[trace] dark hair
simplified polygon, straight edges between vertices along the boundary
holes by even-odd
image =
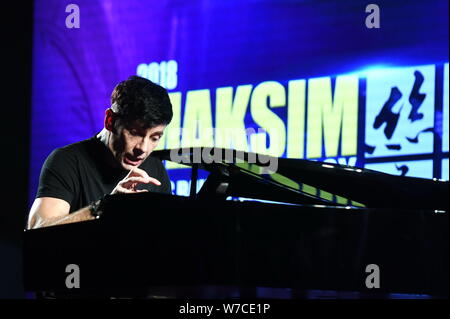
[[[117,116],[116,125],[122,125],[126,126],[137,120],[142,121],[145,126],[149,128],[160,125],[168,125],[172,119],[173,114],[172,107],[167,91],[159,85],[139,76],[130,76],[127,80],[123,81],[116,85],[111,95],[111,107],[113,111]]]

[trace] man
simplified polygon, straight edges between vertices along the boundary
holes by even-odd
[[[115,86],[111,96],[111,107],[106,110],[103,130],[92,138],[57,149],[50,154],[42,167],[37,195],[29,214],[28,228],[36,228],[94,219],[99,216],[99,207],[104,194],[135,193],[149,191],[171,193],[170,181],[164,167],[159,159],[149,156],[157,145],[166,127],[172,119],[172,107],[166,89],[141,77],[133,76]]]

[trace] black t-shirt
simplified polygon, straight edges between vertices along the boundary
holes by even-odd
[[[91,138],[54,150],[47,158],[42,168],[40,178],[38,190],[36,197],[52,197],[62,199],[66,201],[70,204],[70,213],[82,208],[101,198],[104,194],[110,194],[119,181],[123,179],[129,172],[120,166],[114,158],[113,153],[95,136]],[[155,157],[149,156],[139,167],[147,172],[149,176],[157,179],[161,182],[161,186],[157,186],[152,184],[141,184],[137,189],[147,189],[152,192],[166,193],[171,195],[171,187],[169,178],[165,169],[161,161]]]

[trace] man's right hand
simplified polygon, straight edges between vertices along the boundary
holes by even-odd
[[[149,190],[140,190],[136,189],[138,185],[143,184],[153,184],[158,186],[162,185],[160,181],[154,178],[149,176],[144,170],[137,168],[133,168],[127,175],[127,176],[118,183],[111,193],[111,194],[128,193],[135,193],[146,192]]]

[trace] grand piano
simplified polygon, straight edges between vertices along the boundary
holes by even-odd
[[[102,216],[96,220],[29,230],[24,232],[24,268],[25,290],[42,296],[153,298],[310,298],[323,295],[339,298],[388,298],[399,295],[434,297],[448,297],[448,205],[449,181],[396,176],[361,168],[306,160],[267,157],[257,154],[213,148],[188,148],[155,152],[151,155],[169,161],[175,159],[191,168],[191,182],[190,197],[150,193],[111,195],[106,198]],[[79,272],[79,288],[67,288],[67,265],[77,265]],[[199,171],[206,171],[209,175],[200,189],[196,188]],[[367,284],[376,275],[377,286]]]

